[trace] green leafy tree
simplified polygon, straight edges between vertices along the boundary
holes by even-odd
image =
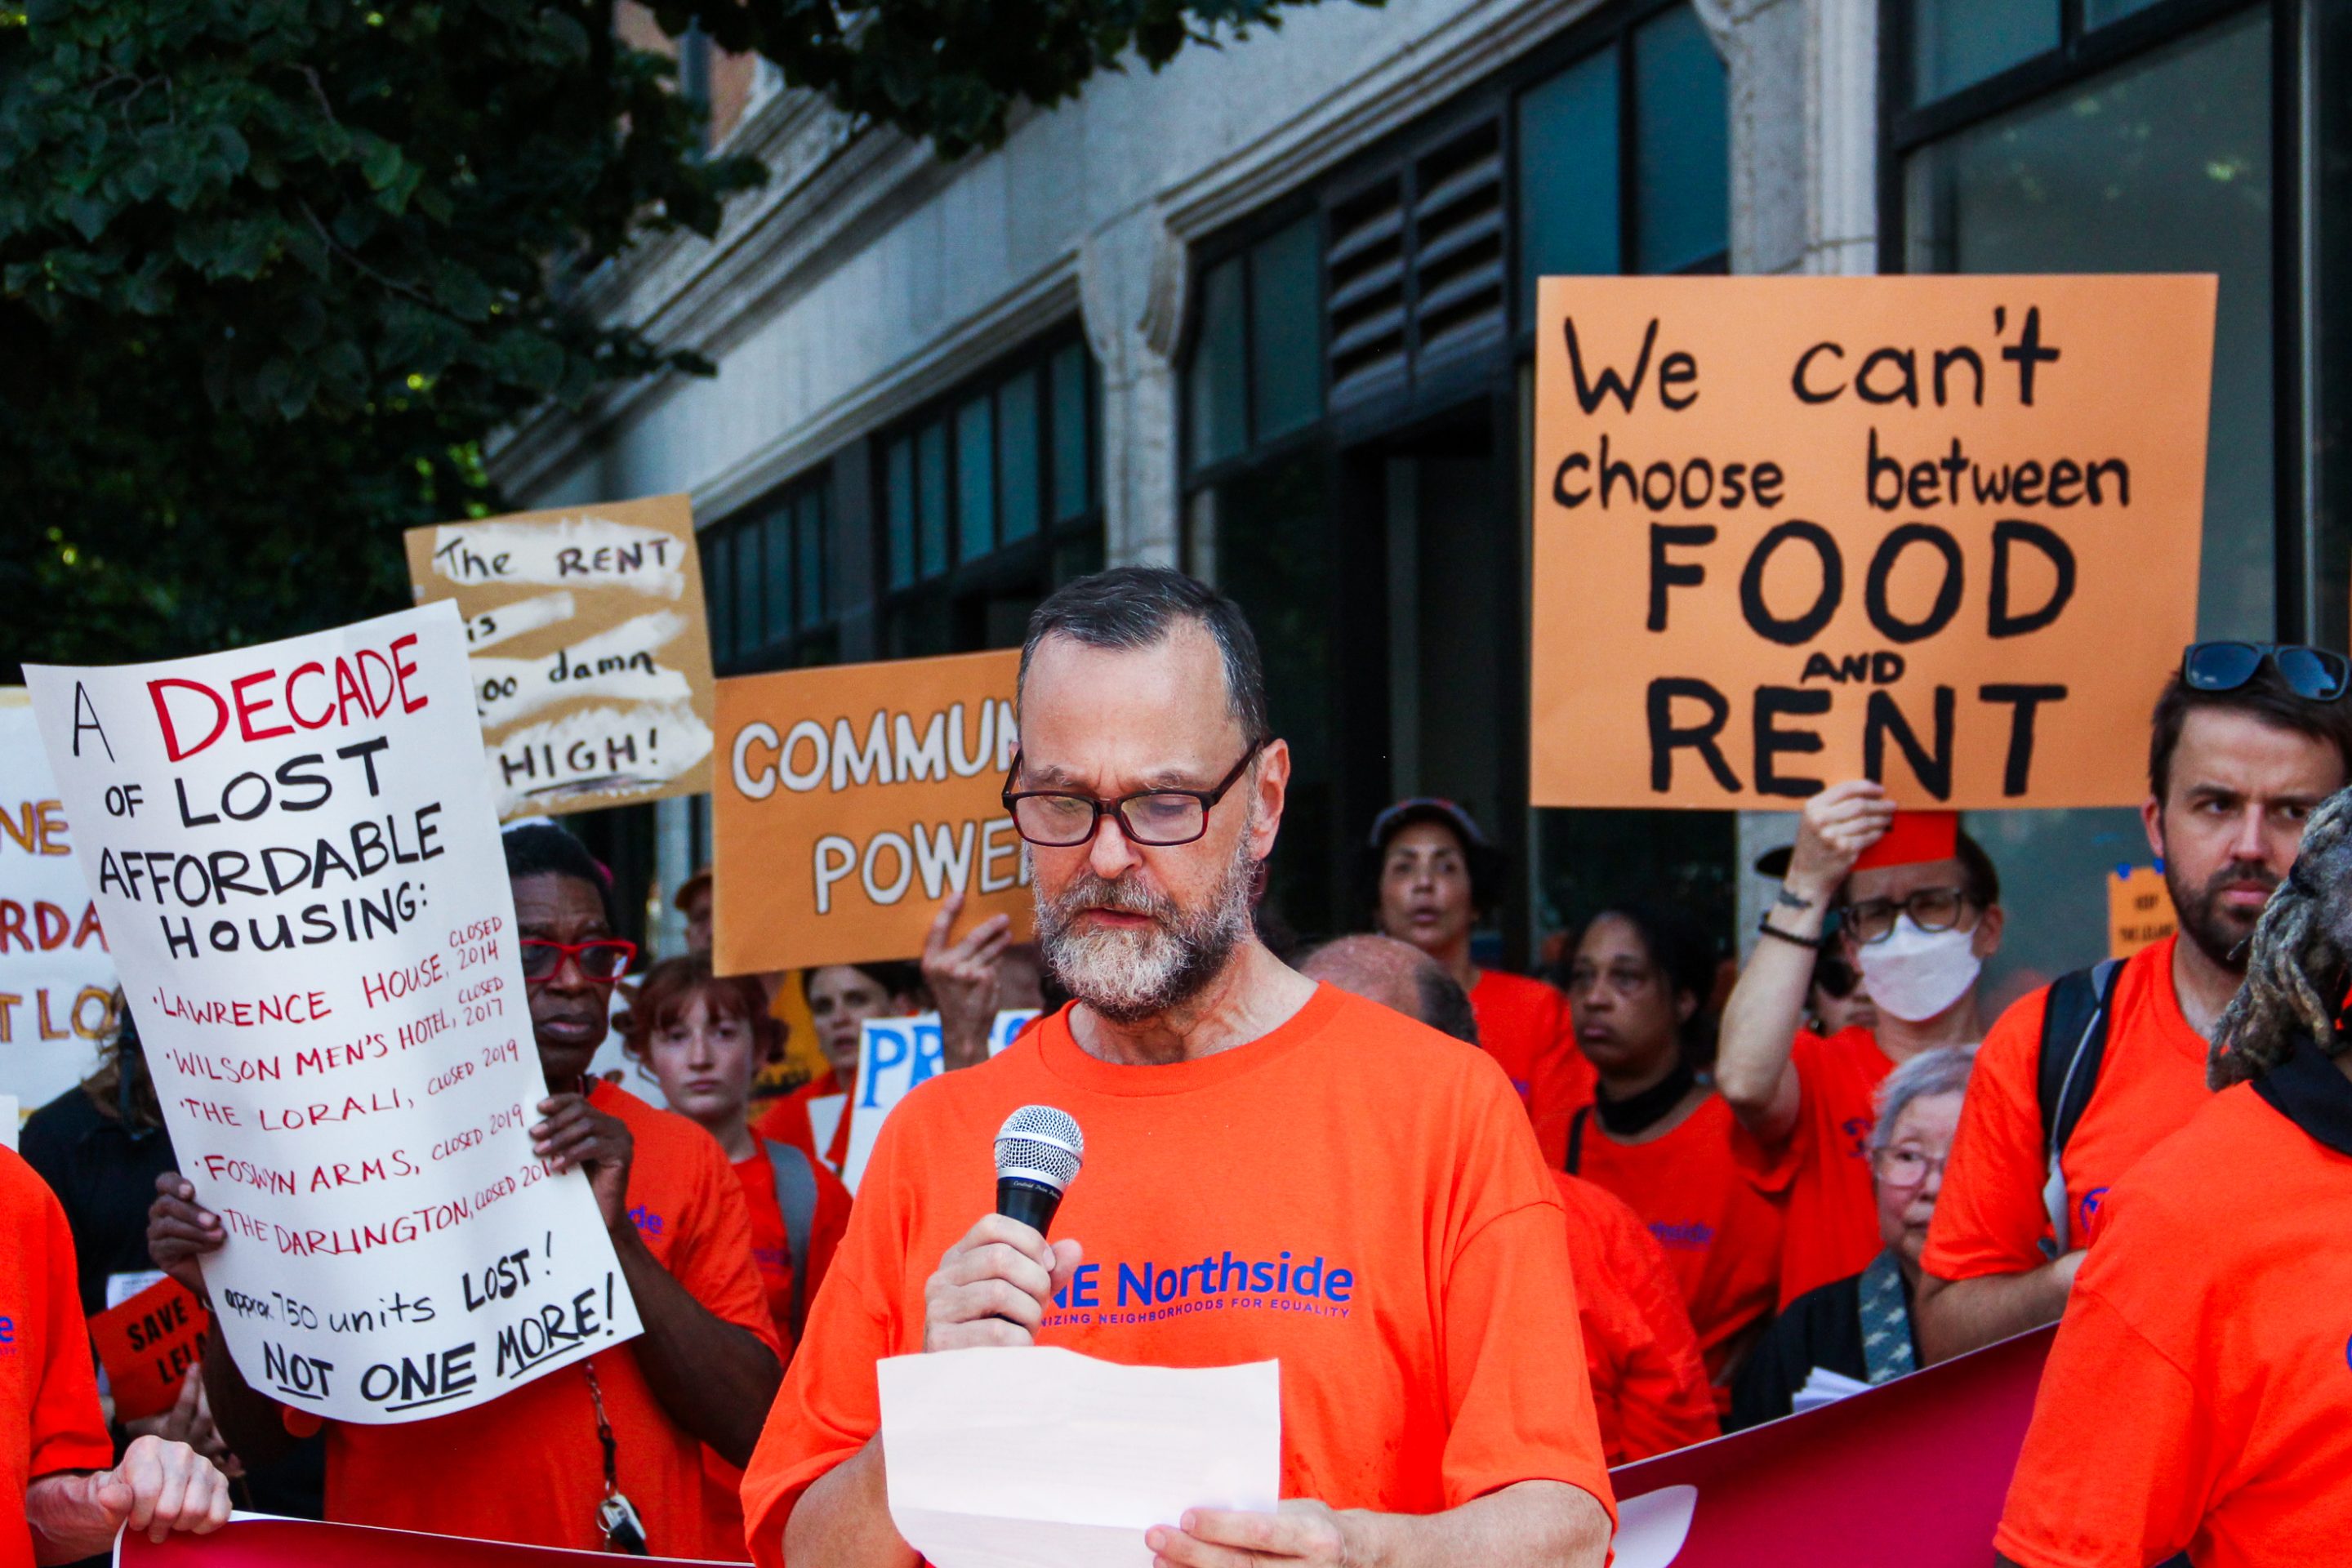
[[[609,0],[44,0],[0,9],[0,679],[20,660],[115,661],[238,645],[394,608],[406,601],[399,529],[507,507],[479,458],[492,432],[551,400],[573,405],[610,384],[665,370],[709,372],[579,308],[577,283],[651,233],[716,230],[727,195],[761,178],[748,160],[703,156],[700,111],[676,93],[671,60],[618,39]],[[855,9],[802,0],[684,0],[650,8],[673,35],[696,26],[720,48],[761,51],[867,123],[896,126],[953,155],[999,142],[1014,102],[1056,103],[1129,58],[1157,68],[1192,40],[1276,21],[1276,0],[899,0]]]

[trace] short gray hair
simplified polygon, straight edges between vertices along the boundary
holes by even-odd
[[[1903,1112],[1916,1100],[1965,1091],[1971,1074],[1976,1051],[1974,1047],[1952,1047],[1924,1051],[1895,1068],[1883,1081],[1877,1093],[1877,1117],[1869,1143],[1874,1152],[1887,1147]]]
[[[1228,711],[1252,744],[1270,734],[1263,667],[1255,639],[1241,609],[1228,597],[1187,574],[1161,566],[1117,567],[1075,580],[1054,592],[1031,613],[1018,673],[1023,689],[1037,647],[1047,637],[1062,636],[1094,648],[1134,651],[1154,647],[1169,637],[1181,622],[1197,624],[1215,644],[1223,666]]]

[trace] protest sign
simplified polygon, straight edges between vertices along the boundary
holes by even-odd
[[[720,974],[908,958],[920,952],[938,904],[952,891],[964,890],[966,925],[1003,912],[1013,920],[1013,940],[1025,940],[1032,920],[1026,858],[1000,795],[1019,745],[1013,710],[1020,655],[1010,651],[797,670],[720,681],[718,702],[721,774],[714,788],[714,962]]]
[[[2055,1329],[2042,1329],[1899,1379],[1814,1411],[1612,1471],[1622,1521],[1615,1549],[1617,1568],[1979,1568],[1991,1561],[1991,1538],[2032,1414],[2038,1380]]]
[[[855,1095],[845,1097],[844,1111],[851,1117],[848,1142],[841,1173],[845,1185],[856,1194],[887,1116],[915,1086],[947,1070],[939,1014],[933,1013],[908,1017],[866,1020],[861,1026],[858,1073]],[[999,1011],[991,1027],[988,1055],[999,1055],[1038,1014],[1034,1009]],[[819,1149],[828,1146],[833,1122],[814,1133]],[[812,1106],[812,1123],[814,1128],[815,1108]]]
[[[205,1260],[205,1281],[226,1343],[254,1387],[291,1406],[332,1418],[381,1424],[463,1409],[637,1332],[636,1312],[583,1174],[552,1175],[533,1155],[527,1130],[547,1089],[533,1044],[504,868],[455,606],[439,605],[275,644],[145,666],[26,670],[88,889],[104,921],[184,1174],[224,1223],[227,1244]]]
[[[2174,934],[2177,928],[2176,911],[2161,868],[2124,865],[2107,875],[2110,927],[2109,957],[2122,960]]]
[[[412,529],[405,535],[410,576],[419,604],[454,598],[466,625],[469,673],[500,818],[593,809],[706,791],[709,786],[713,684],[703,586],[688,499],[679,495]]]
[[[210,1323],[209,1314],[191,1291],[167,1277],[88,1321],[91,1341],[107,1375],[117,1420],[129,1420],[163,1414],[174,1406],[184,1373],[199,1363]]]
[[[1531,789],[1540,806],[1793,808],[1831,781],[1874,777],[1906,805],[1972,808],[2138,805],[2147,716],[2195,628],[2215,286],[2212,277],[1924,277],[1548,279],[1540,283],[1537,373]]]
[[[72,854],[74,841],[55,788],[25,688],[0,688],[0,1090],[36,1109],[76,1084],[97,1066],[98,1044],[112,1027],[114,975],[104,932]]]

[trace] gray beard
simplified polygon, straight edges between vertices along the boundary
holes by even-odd
[[[1251,902],[1256,862],[1248,853],[1249,835],[1243,833],[1218,889],[1201,910],[1184,912],[1171,899],[1127,880],[1108,880],[1087,870],[1055,899],[1035,894],[1038,942],[1049,972],[1064,990],[1113,1024],[1130,1025],[1167,1013],[1197,996],[1226,966],[1238,944],[1252,932]],[[1077,913],[1087,908],[1108,908],[1147,916],[1155,923],[1145,930],[1073,929]]]

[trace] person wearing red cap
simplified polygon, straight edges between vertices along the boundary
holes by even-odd
[[[1869,1152],[1878,1086],[1895,1066],[1931,1048],[1975,1046],[1985,1035],[1976,985],[1982,965],[1999,948],[2003,921],[1996,868],[1951,812],[1902,811],[1879,784],[1854,780],[1824,789],[1805,805],[1784,881],[1760,923],[1759,942],[1725,1007],[1716,1066],[1717,1085],[1736,1118],[1733,1155],[1749,1181],[1783,1210],[1779,1303],[1864,1271],[1883,1250]],[[1875,1028],[1852,1026],[1825,1038],[1800,1026],[1818,957],[1831,943],[1859,970],[1878,1014]]]
[[[1381,812],[1368,838],[1375,884],[1375,921],[1380,932],[1417,947],[1441,963],[1470,995],[1483,1047],[1503,1066],[1531,1117],[1565,1116],[1592,1100],[1593,1072],[1575,1047],[1568,1005],[1559,992],[1540,980],[1478,967],[1470,955],[1473,926],[1498,898],[1504,860],[1467,812],[1451,800],[1412,796]]]
[[[2267,901],[2295,866],[2307,820],[2324,799],[2352,778],[2352,717],[2343,658],[2311,648],[2217,642],[2192,646],[2155,710],[2144,827],[2178,911],[2178,933],[2119,963],[2075,973],[2016,1002],[1993,1026],[1980,1052],[1927,1241],[1915,1319],[1923,1356],[1942,1361],[2057,1319],[2066,1308],[2076,1271],[2104,1226],[2106,1194],[2116,1181],[2207,1105],[2207,1039],[2245,976],[2247,946]]]

